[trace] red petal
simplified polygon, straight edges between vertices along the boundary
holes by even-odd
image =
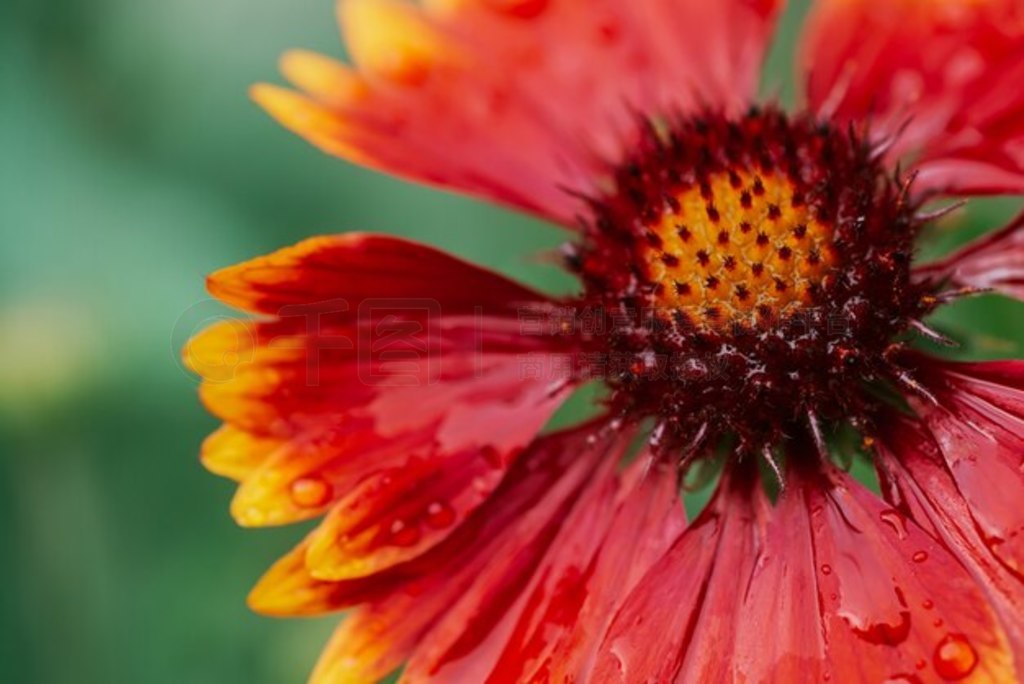
[[[742,594],[752,571],[754,558],[761,541],[760,519],[766,514],[766,503],[750,482],[731,483],[724,480],[711,503],[640,581],[616,615],[600,648],[591,681],[615,682],[728,681],[731,668],[734,636],[737,628],[736,601]]]
[[[939,448],[920,423],[893,413],[885,421],[877,455],[880,475],[889,501],[912,516],[921,525],[955,554],[986,591],[993,606],[999,613],[1003,624],[1014,645],[1014,662],[1024,663],[1024,626],[1019,618],[1024,612],[1024,578],[1016,574],[999,561],[986,543],[972,514],[971,507],[960,492],[946,467]]]
[[[724,508],[721,499],[699,518],[631,596],[613,624],[597,672],[597,681],[665,681],[840,682],[929,681],[934,678],[980,682],[1017,681],[1006,635],[976,582],[946,548],[843,473],[803,473],[797,468],[764,531],[765,512],[751,514],[746,499],[736,496]],[[719,519],[742,524],[730,530],[720,526]]]
[[[267,86],[254,88],[254,98],[280,121],[326,151],[404,176],[483,196],[573,225],[580,204],[565,188],[589,192],[606,172],[605,161],[621,159],[636,125],[636,112],[651,116],[702,105],[740,110],[754,97],[763,54],[780,0],[731,0],[709,3],[657,0],[630,4],[613,0],[433,0],[424,8],[396,0],[347,0],[340,5],[341,23],[358,71],[301,53],[290,53],[283,66],[289,78],[309,93],[308,98]]]
[[[369,575],[418,556],[441,541],[491,494],[506,472],[496,450],[491,458],[475,449],[447,455],[442,460],[411,457],[399,468],[389,469],[366,479],[344,497],[311,535],[307,566],[313,575],[322,579],[340,580]]]
[[[214,326],[190,341],[185,350],[186,363],[204,378],[202,395],[209,408],[226,420],[254,432],[287,436],[317,425],[322,418],[337,419],[394,391],[399,395],[428,391],[444,400],[444,392],[435,391],[449,381],[479,380],[492,371],[509,365],[511,357],[568,346],[570,337],[523,333],[519,307],[545,303],[544,299],[509,281],[431,249],[398,239],[361,235],[310,239],[300,245],[221,271],[210,278],[211,290],[229,302],[253,311],[280,316],[271,322],[227,321]]]
[[[581,521],[566,521],[566,528],[555,542],[526,594],[526,603],[487,681],[492,684],[532,681],[589,681],[589,669],[599,641],[619,605],[648,569],[667,549],[685,524],[674,467],[652,466],[651,454],[642,454],[631,468],[618,503],[595,501],[599,504],[610,504],[604,509],[591,512],[580,510]]]
[[[501,658],[504,645],[517,637],[514,631],[518,616],[528,613],[538,618],[552,620],[552,616],[544,616],[543,606],[529,590],[535,578],[543,582],[551,580],[547,573],[559,573],[569,568],[549,565],[548,550],[555,554],[565,534],[556,534],[542,546],[519,549],[507,558],[508,567],[490,573],[472,584],[466,593],[454,602],[412,655],[403,675],[403,682],[482,682],[494,677],[503,678],[504,672],[494,670]],[[616,493],[614,476],[610,470],[604,468],[579,495],[579,499],[560,521],[560,530],[572,529],[576,534],[600,537],[606,529]],[[561,598],[569,611],[580,597],[564,594]],[[579,567],[572,580],[586,581]],[[581,537],[574,540],[577,551],[586,552],[579,548]],[[513,667],[521,668],[529,663],[514,663]],[[568,593],[568,587],[561,587],[562,591]]]
[[[824,637],[833,676],[840,681],[878,682],[913,678],[981,682],[1016,681],[1016,672],[1006,635],[980,587],[947,548],[883,502],[846,474],[833,471],[828,477],[831,482],[809,479],[800,484],[811,512],[818,591],[824,619]]]
[[[536,525],[544,523],[542,517],[529,517],[528,512],[535,507],[559,506],[561,481],[568,487],[578,485],[585,469],[592,466],[600,452],[587,447],[587,439],[595,428],[590,424],[538,438],[513,466],[496,494],[438,548],[408,564],[373,577],[344,581],[321,581],[312,576],[305,562],[309,545],[307,540],[279,561],[261,580],[250,596],[250,603],[255,610],[272,615],[304,615],[334,611],[372,598],[386,596],[410,582],[435,575],[443,575],[453,567],[460,567],[485,550],[488,544],[504,543],[516,538],[515,534],[505,537],[506,531],[519,525]],[[520,515],[530,518],[520,522]]]
[[[727,619],[738,620],[732,656],[734,677],[744,681],[782,684],[797,681],[823,682],[830,680],[831,668],[827,656],[826,636],[822,628],[822,604],[817,579],[817,565],[812,540],[811,517],[813,512],[800,488],[791,483],[779,500],[751,574],[744,585],[741,605]],[[842,670],[840,681],[859,681]]]
[[[280,318],[258,322],[226,321],[200,334],[186,347],[186,362],[205,378],[200,393],[209,409],[232,425],[233,446],[214,439],[204,458],[221,471],[243,479],[232,509],[238,522],[248,525],[280,524],[321,515],[366,477],[413,462],[422,464],[421,475],[434,477],[436,495],[444,492],[458,517],[471,510],[494,485],[512,456],[528,443],[570,390],[565,370],[551,352],[572,349],[576,338],[524,330],[517,307],[525,303],[537,306],[539,296],[492,274],[425,247],[392,238],[352,235],[314,240],[221,272],[211,279],[211,289],[236,304],[261,313],[280,312]],[[363,538],[346,558],[349,566],[331,569],[317,563],[326,577],[350,576],[359,562],[375,567],[403,560],[444,536],[440,531],[399,552],[377,545],[380,555],[370,554]],[[370,502],[364,492],[349,501],[350,524],[363,530],[400,523],[386,520],[391,504]],[[462,466],[477,455],[496,464],[472,494]],[[259,453],[246,458],[234,453],[243,435]],[[544,361],[542,373],[525,374],[529,359]],[[452,479],[445,477],[449,461],[459,469]]]
[[[918,411],[940,447],[942,455],[992,552],[1016,573],[1024,574],[1024,507],[1019,503],[1024,490],[1024,362],[1012,361],[971,364],[933,361],[922,358],[923,372],[919,378],[939,401],[939,406],[919,405]]]
[[[303,587],[377,587],[375,596],[365,591],[361,599],[370,602],[354,611],[342,624],[317,666],[314,682],[372,681],[385,675],[413,654],[414,649],[439,649],[436,624],[450,624],[445,616],[452,612],[475,614],[477,630],[489,619],[499,619],[510,599],[502,590],[514,591],[518,582],[530,575],[588,486],[603,488],[605,475],[625,445],[619,443],[614,449],[605,441],[592,442],[588,439],[597,426],[588,425],[539,439],[514,466],[497,492],[448,539],[418,559],[370,578],[340,583],[320,583],[305,574],[304,585],[294,580],[285,583],[283,592],[275,586],[276,578],[265,579],[254,592],[254,605],[260,609],[263,597],[293,596],[298,607],[305,606]],[[469,630],[468,637],[483,638],[484,632]],[[354,592],[350,589],[341,597],[352,598]],[[466,620],[453,623],[466,629]]]
[[[956,0],[938,3],[919,0],[818,0],[806,31],[801,62],[808,75],[808,96],[812,108],[840,121],[871,122],[875,134],[898,137],[892,156],[919,149],[917,189],[962,194],[1024,191],[1024,97],[1018,85],[1024,78],[1024,12],[1017,0]]]
[[[189,366],[204,378],[199,394],[209,410],[221,418],[253,433],[289,437],[347,418],[376,414],[396,400],[407,400],[415,394],[427,415],[470,386],[486,386],[489,379],[517,374],[517,382],[540,381],[553,386],[568,375],[562,354],[569,352],[576,338],[521,334],[518,320],[491,317],[426,320],[401,318],[396,313],[360,326],[326,323],[318,332],[310,333],[293,321],[255,322],[229,321],[212,326],[189,342],[186,355]],[[405,411],[384,417],[392,423],[409,420]],[[529,361],[539,362],[541,372],[528,375]]]
[[[940,261],[915,269],[915,277],[921,281],[946,282],[951,286],[963,288],[991,289],[1019,299],[1024,299],[1024,213],[1011,224],[999,231],[987,235]]]
[[[542,535],[489,558],[490,567],[471,582],[447,608],[439,621],[423,639],[405,667],[402,682],[452,682],[483,681],[504,675],[495,669],[506,643],[515,639],[516,622],[528,612],[539,618],[544,615],[544,608],[533,588],[538,583],[546,584],[554,576],[567,572],[580,580],[581,566],[573,573],[570,567],[592,555],[594,547],[604,535],[611,520],[619,484],[614,470],[628,445],[629,435],[618,434],[600,440],[588,448],[603,454],[601,462],[590,469],[584,485],[557,516],[544,515],[549,525]],[[571,595],[562,597],[570,605],[575,599]]]
[[[459,468],[460,458],[479,458],[477,467],[503,470],[517,453],[529,443],[565,398],[566,391],[551,392],[545,383],[525,383],[518,375],[518,368],[510,362],[502,374],[493,373],[464,383],[412,391],[395,388],[366,408],[370,415],[363,419],[354,411],[349,419],[323,431],[309,430],[293,438],[242,481],[232,505],[232,512],[242,524],[278,524],[318,516],[367,476],[420,462],[424,471],[433,468],[440,488],[448,481],[457,491],[467,484],[458,473],[450,473],[449,468]],[[318,501],[296,499],[295,484],[310,481],[322,482],[331,494]]]
[[[361,233],[349,233],[340,235],[310,238],[291,247],[218,271],[208,278],[208,288],[215,297],[238,308],[252,312],[305,318],[303,311],[281,312],[284,307],[312,307],[308,313],[314,316],[323,313],[314,306],[327,301],[336,305],[332,312],[348,312],[352,318],[373,305],[386,306],[385,300],[407,300],[408,306],[439,307],[438,315],[452,316],[477,312],[491,314],[501,312],[514,315],[517,307],[547,299],[496,274],[470,264],[425,245],[394,237]]]

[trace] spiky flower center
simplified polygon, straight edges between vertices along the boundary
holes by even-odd
[[[584,242],[570,260],[585,282],[587,305],[604,313],[611,334],[595,336],[594,344],[615,362],[606,367],[616,409],[628,416],[654,416],[678,435],[735,433],[752,449],[773,442],[806,415],[855,419],[869,412],[873,394],[864,388],[892,377],[890,355],[894,342],[927,307],[925,296],[910,278],[910,257],[919,225],[901,182],[888,173],[859,134],[803,117],[791,119],[774,109],[731,118],[713,112],[648,126],[634,152],[616,171],[613,191],[593,200],[594,213]]]
[[[813,305],[816,293],[826,284],[826,278],[838,260],[833,241],[833,226],[818,219],[806,200],[806,192],[784,172],[775,170],[763,173],[740,167],[708,174],[707,178],[668,197],[662,217],[649,227],[653,238],[642,251],[648,279],[658,285],[653,300],[663,313],[681,312],[690,320],[704,327],[722,329],[733,324],[753,325],[759,311],[780,317]]]

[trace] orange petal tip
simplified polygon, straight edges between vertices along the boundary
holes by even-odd
[[[451,54],[451,48],[429,23],[418,8],[397,0],[340,0],[338,7],[339,19],[354,61],[363,69],[396,83],[409,86],[419,85],[426,81],[434,67]]]
[[[258,436],[226,423],[206,438],[203,443],[200,458],[203,465],[212,473],[239,481],[246,477],[260,466],[269,453],[280,445],[280,440]]]
[[[303,50],[290,50],[283,54],[280,60],[280,71],[293,84],[326,105],[334,107],[344,107],[365,98],[369,90],[357,73],[338,61],[311,51]]]
[[[373,161],[351,141],[357,137],[357,128],[338,112],[324,104],[299,93],[275,85],[260,83],[250,87],[249,96],[273,118],[286,128],[303,137],[326,153],[345,158],[355,163],[373,166]]]
[[[213,325],[197,334],[186,343],[182,351],[182,360],[187,368],[198,375],[207,383],[221,383],[230,381],[234,378],[239,367],[251,361],[255,353],[256,343],[256,334],[250,322],[236,319],[223,321]]]

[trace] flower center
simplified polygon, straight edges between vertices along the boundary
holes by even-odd
[[[716,172],[671,197],[661,218],[650,226],[652,238],[642,251],[648,280],[657,285],[654,301],[661,310],[682,314],[697,325],[720,329],[735,323],[752,324],[757,314],[779,317],[811,305],[837,261],[830,224],[818,220],[806,201],[807,189],[783,172],[773,171],[761,174],[742,168]]]
[[[713,112],[646,127],[630,158],[616,168],[611,191],[591,201],[593,212],[583,244],[571,252],[570,262],[585,283],[587,306],[603,312],[610,334],[593,336],[591,344],[609,360],[602,369],[613,392],[613,404],[624,416],[655,417],[680,435],[736,433],[750,449],[769,444],[806,416],[831,418],[867,416],[872,398],[863,388],[891,376],[889,359],[893,343],[928,306],[924,291],[910,279],[910,257],[919,223],[906,198],[906,186],[887,174],[870,147],[854,132],[768,109],[732,119]]]

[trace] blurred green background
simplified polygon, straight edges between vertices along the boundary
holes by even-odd
[[[280,0],[8,0],[0,5],[0,581],[0,683],[278,683],[302,682],[336,619],[278,622],[250,614],[243,603],[247,589],[269,563],[302,535],[297,528],[254,532],[237,529],[226,512],[232,485],[202,471],[197,459],[200,440],[216,426],[196,401],[196,381],[178,366],[176,351],[191,332],[221,313],[203,294],[203,277],[210,271],[319,233],[359,229],[415,236],[548,289],[567,290],[572,281],[534,255],[562,241],[562,232],[470,200],[407,185],[327,158],[265,117],[245,96],[249,83],[275,77],[276,58],[285,48],[302,46],[341,56],[331,0],[291,3]],[[985,335],[966,352],[994,357],[1017,354],[1024,331],[1020,306],[983,297],[946,313],[940,323],[955,333],[971,330]],[[792,97],[790,60],[796,27],[807,2],[795,2],[769,64],[766,92]],[[989,202],[939,236],[937,250],[994,225],[1012,209],[1010,203]]]

